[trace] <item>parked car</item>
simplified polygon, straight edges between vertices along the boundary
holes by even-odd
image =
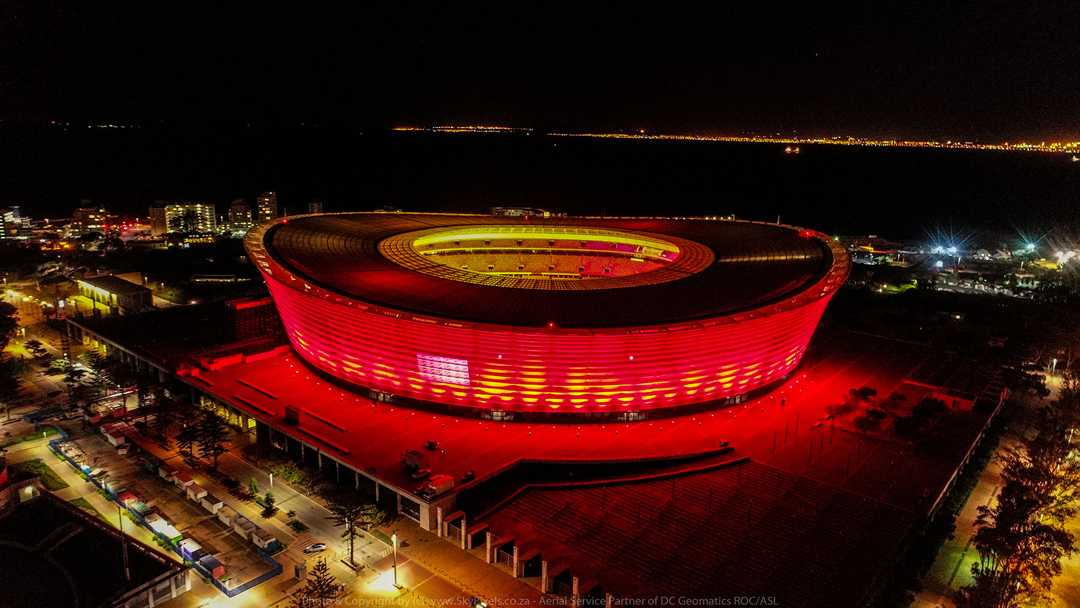
[[[327,547],[325,543],[314,543],[309,545],[303,549],[303,553],[307,554],[311,554],[318,553],[324,551]]]
[[[415,471],[411,476],[414,481],[421,481],[426,479],[431,476],[431,470],[427,468],[423,468]]]

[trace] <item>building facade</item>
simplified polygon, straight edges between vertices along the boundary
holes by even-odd
[[[243,199],[237,199],[231,202],[228,213],[228,222],[230,230],[245,230],[249,228],[253,225],[253,212],[249,203]]]
[[[217,225],[214,205],[205,203],[177,203],[165,205],[164,210],[166,233],[210,233],[216,230]]]
[[[85,234],[93,232],[104,232],[105,226],[108,220],[108,213],[104,207],[91,207],[78,207],[73,213],[72,231],[78,234]]]
[[[103,307],[109,315],[121,315],[132,314],[153,309],[152,293],[147,287],[133,283],[112,275],[103,276],[85,278],[76,280],[79,290],[79,295],[90,300],[96,310]]]
[[[278,217],[278,202],[276,192],[269,191],[261,193],[257,198],[257,202],[255,222],[260,223],[268,222]]]

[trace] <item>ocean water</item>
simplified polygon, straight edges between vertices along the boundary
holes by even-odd
[[[278,190],[281,205],[290,213],[302,212],[309,198],[322,198],[328,211],[378,208],[385,205],[410,210],[483,210],[496,205],[534,206],[570,213],[624,215],[734,214],[739,217],[799,224],[835,234],[876,234],[897,239],[918,239],[939,234],[960,236],[1065,233],[1080,225],[1080,163],[1058,154],[842,147],[803,145],[799,155],[786,155],[780,145],[594,140],[532,135],[445,135],[324,129],[275,129],[205,126],[126,129],[0,128],[0,205],[18,204],[35,216],[63,216],[85,198],[115,210],[142,214],[155,199],[213,200],[222,214],[233,198],[253,198],[260,190]]]

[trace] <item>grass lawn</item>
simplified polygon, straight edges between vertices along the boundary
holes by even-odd
[[[41,480],[44,487],[50,491],[56,491],[70,486],[62,478],[40,459],[33,459],[31,460],[12,464],[12,468],[18,471],[38,476]]]
[[[20,443],[42,438],[42,431],[45,432],[46,437],[56,435],[58,431],[54,426],[42,427],[41,431],[34,432],[18,436],[11,437],[0,443],[0,448],[6,448]]]
[[[80,497],[69,502],[71,504],[101,519],[105,519],[103,515],[84,498]]]

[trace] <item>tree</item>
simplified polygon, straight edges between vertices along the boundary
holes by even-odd
[[[20,378],[25,370],[25,361],[8,356],[3,352],[15,334],[18,327],[18,312],[14,306],[5,302],[0,302],[0,401],[9,416],[11,407],[21,394],[22,383]]]
[[[29,339],[22,344],[35,358],[43,358],[48,354],[42,342],[36,339]]]
[[[177,402],[166,396],[163,391],[159,388],[153,391],[154,395],[154,402],[153,411],[155,415],[155,425],[161,439],[162,444],[167,448],[169,443],[168,434],[169,429],[178,416],[179,412]]]
[[[361,531],[368,531],[386,521],[386,513],[373,504],[361,502],[351,495],[347,495],[332,498],[329,507],[331,515],[327,518],[336,525],[345,527],[341,537],[349,543],[349,563],[355,565],[354,558],[354,547],[355,539],[360,536]]]
[[[6,349],[11,339],[15,334],[18,327],[18,313],[16,308],[8,302],[0,302],[0,352]]]
[[[89,371],[89,375],[91,392],[94,398],[101,398],[107,395],[115,384],[115,373],[109,360],[99,352],[94,350],[90,350],[80,355],[80,361]]]
[[[278,510],[275,506],[276,500],[272,492],[268,490],[263,499],[263,507],[262,515],[266,518],[270,517]]]
[[[214,412],[206,410],[199,425],[198,445],[201,458],[212,458],[212,468],[216,471],[218,464],[218,457],[227,451],[226,447],[228,434],[227,428],[223,420]]]
[[[259,491],[259,487],[257,481],[254,477],[251,477],[249,481],[249,491],[252,497],[258,496]]]
[[[975,582],[961,591],[959,606],[974,608],[1007,608],[1038,603],[1045,598],[1052,585],[1053,578],[1062,572],[1061,559],[1075,550],[1072,537],[1060,522],[1032,520],[1037,501],[1028,490],[1015,483],[1007,483],[993,507],[980,506],[973,542],[979,552],[980,560],[971,567]]]
[[[64,372],[64,376],[62,380],[66,387],[68,392],[68,408],[74,409],[85,403],[89,397],[89,391],[84,382],[88,372],[83,368],[77,366],[68,360],[63,360]]]
[[[10,420],[10,410],[21,395],[22,386],[21,375],[18,369],[18,362],[11,358],[0,359],[0,402],[3,406],[7,416]]]
[[[176,441],[179,451],[188,458],[193,457],[193,449],[199,438],[199,427],[193,424],[186,424],[176,436]]]
[[[321,608],[334,605],[336,601],[336,597],[342,587],[330,571],[325,559],[321,558],[315,564],[309,573],[304,586],[297,592],[292,601],[291,608]]]
[[[1047,597],[1055,578],[1062,570],[1061,560],[1076,551],[1073,535],[1064,527],[1080,510],[1080,466],[1074,457],[1076,446],[1073,430],[1080,421],[1080,394],[1076,390],[1075,379],[1066,378],[1060,399],[1052,405],[1037,410],[1031,421],[1032,431],[1022,435],[1016,446],[1004,451],[1001,456],[1003,486],[993,505],[980,506],[973,543],[979,553],[980,561],[972,566],[973,584],[962,589],[959,598],[960,606],[974,608],[1011,608],[1015,606],[1040,604]]]
[[[1024,392],[1032,394],[1042,399],[1049,396],[1050,392],[1045,383],[1045,378],[1038,366],[1028,365],[1004,368],[1001,379],[1010,390],[1016,392]]]

